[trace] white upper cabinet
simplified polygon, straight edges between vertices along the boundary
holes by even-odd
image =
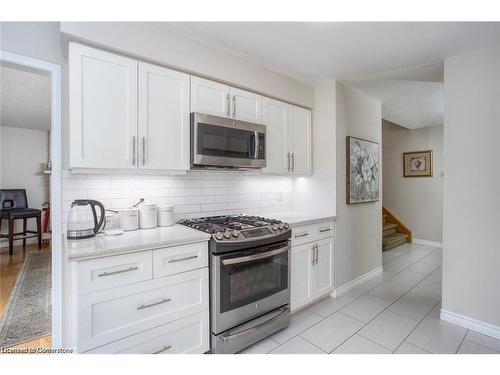
[[[72,168],[111,168],[115,169],[134,168],[137,164],[137,61],[73,43],[69,43],[69,77],[70,111],[69,146],[69,163]]]
[[[288,173],[289,167],[287,157],[287,104],[279,101],[264,97],[263,100],[263,122],[266,127],[266,168],[263,169],[263,172],[284,174]]]
[[[194,76],[191,76],[191,112],[198,112],[227,117],[231,117],[230,106],[230,87],[219,83]]]
[[[262,123],[262,96],[243,90],[235,88],[231,88],[230,92],[231,100],[231,117],[239,120],[251,122],[256,123]]]
[[[311,111],[306,109],[291,105],[289,105],[288,108],[288,152],[290,152],[290,171],[295,174],[306,175],[312,173],[312,156],[311,147],[312,143],[311,122]]]
[[[139,168],[150,169],[188,170],[190,166],[190,143],[189,104],[189,75],[161,67],[145,63],[139,61],[139,93],[138,158]]]
[[[249,122],[262,123],[262,96],[254,93],[228,86],[223,84],[198,77],[191,76],[191,112],[198,112],[236,119]]]

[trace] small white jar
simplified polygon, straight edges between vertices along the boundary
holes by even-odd
[[[171,205],[160,205],[162,206],[158,206],[158,226],[164,227],[167,226],[172,226],[175,224],[174,215],[174,207]]]
[[[120,223],[121,228],[125,231],[131,231],[139,229],[139,210],[136,208],[128,208],[124,209],[119,209]]]
[[[148,229],[157,227],[157,217],[158,219],[157,210],[157,204],[153,203],[142,203],[138,206],[139,208],[139,225],[141,229]]]

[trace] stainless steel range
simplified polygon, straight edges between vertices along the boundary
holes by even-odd
[[[254,216],[237,215],[239,216],[218,216],[183,220],[178,223],[212,234],[209,246],[210,251],[211,305],[211,345],[213,353],[235,353],[289,325],[290,319],[290,244],[291,230],[288,224],[277,220]]]

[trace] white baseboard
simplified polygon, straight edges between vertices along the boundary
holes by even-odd
[[[360,284],[369,280],[381,274],[383,270],[381,266],[343,285],[338,288],[334,289],[330,294],[332,297],[336,298],[342,295],[351,290]]]
[[[440,316],[441,319],[448,322],[471,330],[494,338],[496,339],[500,339],[500,326],[496,326],[489,323],[487,323],[455,313],[447,310],[441,309]]]
[[[414,238],[412,241],[413,243],[430,246],[435,247],[442,247],[442,242],[432,241],[422,239],[418,239]]]

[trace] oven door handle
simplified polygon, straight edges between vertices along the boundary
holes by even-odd
[[[255,149],[254,152],[254,159],[258,159],[259,145],[259,135],[257,131],[255,131],[254,134],[255,139],[254,144]]]
[[[286,245],[285,247],[277,249],[263,253],[257,254],[241,257],[222,260],[222,264],[226,266],[227,265],[231,265],[243,263],[247,262],[266,258],[270,257],[286,252],[290,249],[290,245]]]
[[[278,314],[265,321],[245,330],[241,331],[231,334],[231,331],[228,332],[229,336],[221,336],[222,341],[225,342],[231,341],[247,335],[251,334],[265,326],[270,324],[279,319],[284,315],[289,313],[289,309],[287,306],[280,308]]]

